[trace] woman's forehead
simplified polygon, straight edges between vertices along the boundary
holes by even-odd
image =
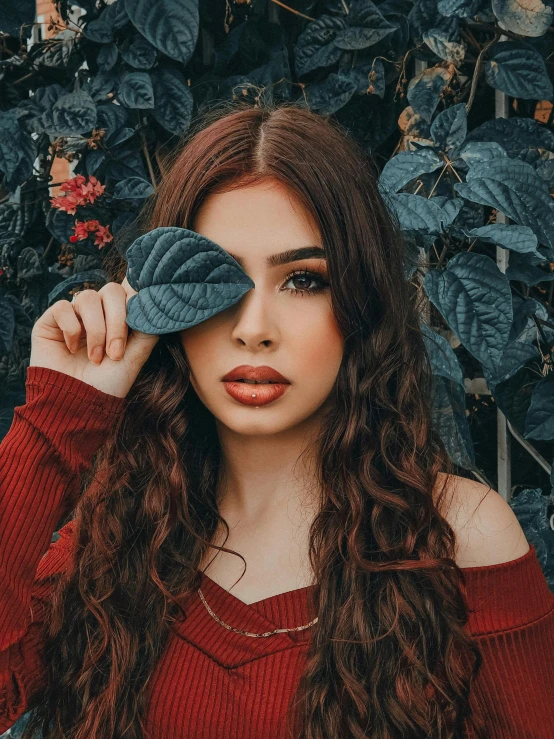
[[[261,256],[272,257],[277,261],[268,262],[268,266],[278,266],[278,258],[273,256],[290,250],[311,247],[322,247],[321,236],[310,215],[297,200],[291,198],[290,193],[281,188],[268,188],[267,183],[211,195],[206,199],[196,215],[193,226],[194,230],[209,238],[227,251],[240,264],[242,259]]]

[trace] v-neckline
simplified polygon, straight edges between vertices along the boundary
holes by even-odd
[[[211,659],[226,669],[234,669],[254,660],[292,648],[307,648],[313,629],[313,625],[301,630],[274,633],[264,637],[253,637],[228,629],[213,617],[202,601],[199,593],[193,592],[186,606],[187,618],[176,622],[176,634],[190,643]],[[200,588],[208,606],[218,619],[229,626],[249,633],[260,634],[273,631],[280,628],[292,628],[310,623],[316,616],[310,596],[311,585],[277,594],[248,604],[224,588],[203,572]]]
[[[244,606],[256,608],[258,611],[260,607],[267,605],[271,601],[275,602],[277,599],[290,600],[292,597],[302,599],[314,589],[314,585],[310,585],[297,588],[286,591],[269,596],[250,603],[247,603],[215,581],[204,572],[202,572],[203,578],[209,582],[212,588],[223,592],[227,596],[239,602]]]

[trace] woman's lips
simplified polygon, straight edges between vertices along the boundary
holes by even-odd
[[[236,381],[223,381],[224,386],[229,395],[238,401],[246,405],[258,406],[267,404],[282,396],[290,385],[286,383],[254,384]],[[251,397],[254,393],[256,397]]]

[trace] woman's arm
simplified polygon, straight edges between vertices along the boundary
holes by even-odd
[[[15,708],[13,701],[21,699],[17,691],[30,688],[40,665],[40,642],[39,635],[42,612],[41,603],[50,596],[46,582],[35,581],[40,560],[49,548],[56,525],[75,505],[80,489],[80,474],[90,468],[93,457],[116,419],[124,410],[126,399],[106,394],[81,381],[59,372],[42,367],[30,366],[27,371],[26,386],[26,403],[15,408],[11,427],[0,444],[0,717],[0,730],[11,725]]]

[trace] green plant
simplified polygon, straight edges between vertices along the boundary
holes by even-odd
[[[24,381],[33,322],[55,299],[70,298],[73,290],[101,286],[107,279],[102,260],[125,241],[116,237],[132,224],[146,198],[157,190],[168,157],[199,111],[221,100],[243,100],[252,105],[281,100],[307,106],[322,115],[336,117],[381,163],[380,186],[405,233],[407,277],[421,285],[430,300],[429,320],[422,323],[435,374],[435,421],[453,461],[463,469],[476,469],[475,451],[467,415],[464,377],[482,374],[497,406],[524,437],[539,444],[554,439],[554,383],[552,374],[554,258],[554,138],[550,58],[554,50],[551,6],[542,4],[529,10],[514,1],[386,0],[376,5],[369,0],[298,0],[290,4],[268,0],[238,0],[224,4],[186,0],[135,0],[56,2],[59,16],[49,22],[54,37],[30,43],[36,13],[31,5],[6,0],[0,10],[0,376],[5,387],[0,414],[0,436],[8,430],[14,405],[24,402]],[[57,156],[72,162],[73,174],[62,196],[51,198],[51,167]],[[495,117],[495,91],[510,99],[510,117]],[[506,271],[497,265],[497,249],[510,255]]]
[[[483,374],[496,404],[522,436],[539,444],[554,439],[554,384],[552,371],[554,262],[554,147],[551,58],[554,49],[551,6],[540,2],[531,9],[510,0],[388,0],[375,4],[368,0],[230,0],[225,4],[179,0],[58,1],[53,38],[30,41],[36,15],[33,4],[4,0],[0,8],[0,373],[3,389],[0,411],[0,437],[8,431],[14,406],[23,402],[32,323],[53,301],[70,297],[73,290],[105,284],[104,258],[126,240],[115,238],[132,226],[140,208],[164,176],[164,163],[199,111],[219,100],[241,100],[254,106],[273,101],[292,101],[339,120],[381,164],[380,186],[405,233],[407,278],[419,283],[430,300],[429,320],[422,323],[435,374],[435,422],[453,461],[464,469],[475,469],[475,451],[467,416],[464,377]],[[73,173],[61,196],[51,198],[51,168],[57,157],[72,163]],[[521,512],[537,525],[536,510],[546,519],[540,495]],[[510,100],[509,117],[496,117],[495,91]],[[506,271],[497,265],[497,250],[510,256]],[[543,548],[532,538],[546,567],[546,535]],[[72,5],[83,11],[76,19]]]

